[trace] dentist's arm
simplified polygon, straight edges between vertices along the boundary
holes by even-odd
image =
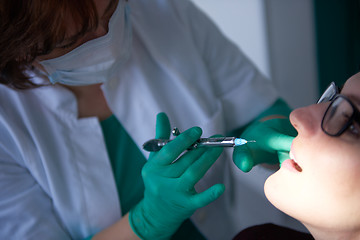
[[[98,233],[92,237],[90,237],[84,240],[116,240],[140,240],[140,239],[134,232],[130,226],[129,219],[129,214],[127,213],[122,219],[117,222],[106,229]]]

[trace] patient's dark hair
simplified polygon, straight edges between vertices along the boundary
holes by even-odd
[[[75,36],[80,36],[97,26],[98,18],[94,2],[89,0],[0,0],[0,83],[16,89],[28,89],[38,86],[31,82],[25,71],[32,69],[32,63],[36,57],[46,54],[52,51],[56,45],[63,41],[66,35],[69,22],[75,24],[78,32]]]

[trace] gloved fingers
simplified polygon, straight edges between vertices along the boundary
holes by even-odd
[[[225,191],[225,187],[224,184],[215,184],[206,190],[200,193],[198,193],[194,195],[190,198],[190,204],[196,209],[203,207],[214,201],[220,197],[224,192]]]
[[[283,151],[279,151],[278,154],[279,161],[280,163],[280,167],[281,165],[285,160],[290,159],[289,152]]]
[[[203,177],[208,170],[215,162],[221,154],[224,148],[218,147],[215,148],[210,148],[205,151],[200,158],[194,162],[191,166],[189,166],[181,177],[181,185],[186,189],[192,189],[197,182]]]
[[[295,137],[291,136],[274,132],[274,134],[270,135],[269,136],[266,140],[267,143],[266,144],[269,148],[275,151],[290,151],[291,145],[294,138]]]
[[[177,160],[172,164],[170,166],[171,176],[175,177],[179,177],[187,170],[189,166],[195,162],[206,150],[206,148],[199,148],[188,151],[184,154]],[[213,135],[215,136],[210,136],[213,137],[221,137],[221,135]]]
[[[233,153],[233,161],[238,168],[244,172],[248,172],[252,169],[254,165],[254,161],[252,155],[248,146],[237,146],[239,147],[235,147]]]
[[[169,167],[169,177],[180,177],[188,168],[190,166],[199,158],[203,155],[206,150],[205,148],[199,148],[187,152],[184,154],[177,160],[172,164]]]
[[[151,161],[152,161],[156,160],[156,164],[163,165],[168,165],[175,161],[178,157],[183,152],[191,146],[196,140],[200,138],[202,132],[201,128],[197,127],[192,127],[182,133],[173,140],[166,144],[160,151],[156,153],[156,157],[152,158]]]

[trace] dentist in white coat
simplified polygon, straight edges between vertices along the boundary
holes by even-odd
[[[164,155],[174,158],[176,146],[182,151],[202,134],[192,126],[201,126],[203,136],[208,137],[215,134],[224,135],[246,126],[260,117],[277,114],[286,116],[287,110],[270,81],[266,80],[236,46],[224,37],[213,23],[188,0],[94,0],[93,6],[87,1],[24,1],[0,2],[2,11],[0,29],[4,33],[0,41],[0,194],[0,239],[99,239],[107,237],[121,239],[164,239],[180,237],[182,229],[198,232],[194,235],[190,234],[185,239],[229,239],[242,229],[255,224],[270,222],[299,229],[301,225],[270,206],[263,194],[263,181],[272,171],[256,166],[248,175],[239,170],[242,165],[226,151],[217,159],[220,152],[189,153],[182,158],[206,165],[203,174],[187,176],[187,180],[196,185],[189,196],[184,193],[184,199],[198,197],[206,188],[213,192],[204,197],[203,203],[183,206],[181,213],[174,211],[171,197],[155,200],[151,187],[156,185],[158,171],[154,170]],[[144,142],[155,137],[156,114],[165,112],[172,125],[185,131],[174,144],[151,156],[141,148]],[[163,136],[169,131],[166,115],[160,115],[156,135]],[[142,179],[141,170],[144,163],[148,170]],[[81,8],[75,8],[76,4],[93,11],[81,12]],[[212,164],[204,164],[206,156]],[[259,162],[253,161],[250,168]],[[158,189],[166,193],[167,189]]]

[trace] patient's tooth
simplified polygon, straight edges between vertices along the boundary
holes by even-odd
[[[296,160],[292,152],[290,151],[289,155],[292,160],[294,160],[295,163],[296,161]]]

